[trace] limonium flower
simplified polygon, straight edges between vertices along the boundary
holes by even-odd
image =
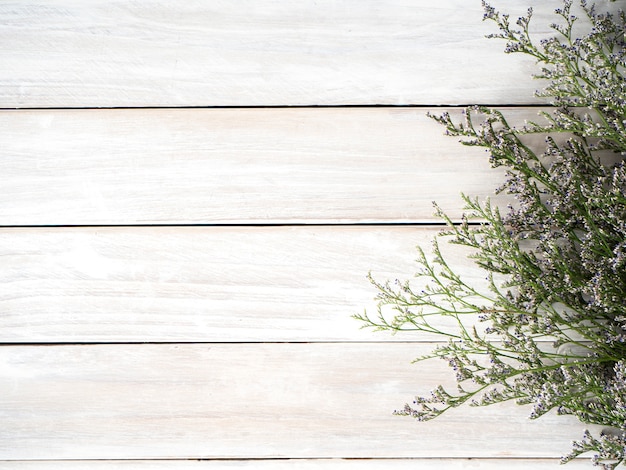
[[[579,17],[573,14],[573,1],[566,0],[555,12],[554,37],[536,42],[529,32],[533,9],[512,24],[509,17],[483,1],[484,20],[494,21],[500,31],[489,36],[506,40],[505,52],[528,54],[538,60],[538,77],[549,83],[538,95],[553,107],[519,128],[510,124],[503,112],[485,107],[468,107],[459,123],[448,114],[430,116],[444,126],[448,135],[459,137],[465,145],[484,147],[493,166],[506,168],[506,179],[496,191],[511,195],[515,202],[503,208],[463,195],[467,210],[461,222],[457,224],[435,205],[447,228],[433,241],[432,258],[418,248],[418,271],[411,281],[380,282],[369,276],[378,293],[378,314],[355,315],[368,326],[393,332],[410,330],[442,336],[447,339],[419,361],[440,357],[448,363],[458,383],[453,391],[440,386],[395,412],[424,422],[460,405],[486,406],[510,400],[531,406],[530,418],[538,418],[550,411],[577,417],[582,422],[604,426],[604,431],[596,435],[586,432],[563,462],[591,452],[593,464],[610,470],[626,462],[626,167],[626,49],[624,41],[626,14],[601,12],[581,0]],[[470,248],[473,261],[484,270],[489,289],[468,284],[441,253],[441,239]],[[537,147],[526,144],[530,135],[542,135],[545,145]],[[586,22],[585,35],[574,36],[574,23]],[[437,320],[444,316],[453,326],[443,330]]]

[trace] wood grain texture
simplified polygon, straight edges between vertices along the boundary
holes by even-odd
[[[470,470],[560,470],[559,461],[555,459],[286,459],[272,460],[250,459],[248,460],[188,460],[148,461],[144,460],[116,461],[22,461],[0,462],[0,469],[7,470],[134,470],[236,470],[242,469],[275,470]],[[590,470],[590,460],[582,458],[567,464],[567,470]]]
[[[348,109],[307,109],[113,110],[0,111],[0,140],[4,146],[0,163],[0,225],[67,225],[237,223],[295,223],[422,222],[434,220],[432,203],[434,199],[453,217],[459,217],[462,209],[461,191],[479,197],[490,196],[503,180],[503,172],[490,169],[486,153],[481,149],[463,146],[454,138],[443,135],[444,129],[425,115],[429,109],[352,108]],[[512,123],[537,118],[536,109],[508,109]],[[430,109],[439,114],[445,109]]]
[[[433,348],[432,337],[363,331],[351,314],[374,310],[375,289],[365,280],[368,270],[378,279],[411,278],[415,245],[427,246],[436,228],[358,226],[354,223],[433,223],[431,200],[436,200],[454,219],[461,215],[460,191],[484,198],[502,181],[502,172],[491,170],[483,151],[460,146],[424,114],[448,104],[538,104],[532,93],[543,84],[529,79],[537,65],[523,56],[502,56],[503,43],[484,39],[495,25],[481,22],[480,1],[328,0],[273,0],[17,1],[0,0],[0,176],[0,398],[0,470],[226,470],[245,469],[274,470],[496,470],[546,470],[557,467],[557,460],[582,433],[583,426],[571,418],[548,415],[537,421],[527,420],[530,409],[509,404],[482,409],[462,408],[427,424],[392,416],[391,411],[441,383],[454,386],[451,373],[442,360],[414,365],[410,361]],[[535,6],[534,32],[544,38],[559,1],[511,0],[504,7],[514,17]],[[484,283],[484,274],[467,261],[464,250],[447,249],[452,260],[472,283]],[[536,108],[507,109],[513,123],[536,117]],[[434,108],[375,108],[376,104],[438,106]],[[361,108],[288,108],[292,106],[366,105]],[[588,468],[588,462],[578,460],[567,468]],[[600,10],[608,8],[608,0],[598,0]]]
[[[429,361],[417,367],[409,361],[430,349],[433,345],[403,344],[330,344],[271,344],[14,346],[0,348],[0,409],[3,425],[0,431],[0,460],[81,459],[240,458],[498,457],[555,458],[568,450],[570,440],[581,437],[583,426],[569,417],[547,415],[536,421],[528,420],[529,408],[507,404],[481,409],[464,407],[427,424],[391,415],[392,410],[438,384],[452,385],[452,375],[444,361]]]
[[[534,103],[533,93],[539,85],[529,78],[536,70],[532,59],[521,56],[503,56],[504,42],[484,39],[485,34],[497,31],[494,24],[481,22],[483,13],[479,1],[449,0],[445,2],[389,0],[382,4],[376,0],[322,1],[247,0],[235,2],[220,0],[192,0],[184,2],[156,0],[138,2],[94,0],[87,2],[52,0],[46,2],[24,1],[0,1],[0,107],[100,107],[385,104]],[[529,3],[534,4],[537,30],[543,38],[555,16],[550,13],[560,2],[516,0],[507,2],[506,9],[514,16],[524,14]]]
[[[428,249],[439,228],[354,226],[302,227],[204,227],[70,228],[0,229],[0,312],[0,343],[60,342],[255,341],[340,341],[373,340],[382,341],[433,340],[429,336],[404,334],[395,336],[359,329],[363,325],[350,317],[366,309],[374,315],[376,290],[365,277],[370,270],[378,281],[412,278],[417,268],[415,245]],[[485,273],[466,258],[468,251],[445,243],[442,247],[451,262],[473,285],[484,285]]]

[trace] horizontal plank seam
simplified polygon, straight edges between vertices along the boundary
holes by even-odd
[[[238,462],[251,461],[259,462],[262,461],[309,461],[313,460],[334,461],[435,461],[443,460],[448,461],[546,461],[553,461],[558,462],[561,458],[550,457],[443,457],[430,456],[426,457],[259,457],[237,458],[221,457],[209,458],[143,458],[88,459],[81,458],[73,459],[24,459],[6,460],[0,459],[0,463],[19,462],[132,462],[166,462],[189,461],[234,461]]]
[[[0,107],[0,111],[11,111],[15,110],[34,111],[38,111],[91,110],[135,110],[142,109],[146,110],[173,109],[292,109],[315,108],[425,108],[466,108],[472,106],[476,106],[496,108],[496,107],[517,108],[545,108],[551,106],[546,103],[513,104],[501,103],[469,103],[465,104],[351,104],[329,105],[224,105],[162,106],[118,106],[102,107]]]
[[[413,226],[418,227],[446,227],[446,222],[439,222],[435,220],[426,222],[357,222],[335,223],[308,223],[304,222],[284,223],[168,223],[160,224],[156,223],[148,224],[54,224],[29,225],[25,224],[21,225],[4,225],[0,224],[0,229],[35,229],[39,228],[43,229],[52,228],[142,228],[191,227],[231,227],[235,228],[242,227],[260,228],[283,227],[336,227],[340,228],[353,226],[364,227],[383,227],[387,226],[392,227],[409,227]],[[478,221],[470,221],[467,225],[474,226],[478,226],[482,223]]]
[[[340,340],[282,341],[278,340],[272,341],[166,341],[112,341],[60,342],[0,342],[0,347],[34,347],[47,346],[52,347],[95,346],[156,345],[180,345],[184,346],[199,345],[267,345],[274,344],[278,345],[287,344],[305,345],[314,344],[346,344],[355,345],[359,344],[366,345],[376,344],[387,345],[426,344],[440,344],[447,343],[447,340],[436,341],[437,340],[430,340],[394,341],[372,340],[374,341],[354,340]],[[535,340],[535,343],[544,344],[551,344],[555,341],[547,340]],[[500,341],[493,341],[494,344]]]
[[[303,345],[312,344],[378,344],[384,345],[389,344],[426,344],[428,343],[439,344],[447,341],[432,341],[434,340],[422,341],[417,340],[409,341],[391,341],[375,340],[371,341],[357,340],[333,340],[305,341],[301,340],[297,341],[282,341],[278,340],[272,341],[182,341],[87,341],[83,342],[79,341],[71,342],[67,341],[51,342],[0,342],[0,347],[33,346],[52,346],[56,347],[75,346],[113,346],[136,345],[184,345],[188,346],[193,345],[250,345],[273,344],[299,344]]]

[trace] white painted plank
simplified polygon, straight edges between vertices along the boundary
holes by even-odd
[[[494,24],[481,22],[483,13],[479,1],[449,0],[445,2],[389,0],[383,4],[375,0],[309,0],[294,2],[282,0],[245,0],[234,2],[219,0],[150,0],[139,2],[96,0],[50,0],[44,3],[28,0],[17,2],[4,0],[0,6],[0,107],[52,107],[195,106],[385,104],[533,103],[533,91],[540,85],[529,78],[537,70],[533,60],[520,55],[504,56],[504,42],[485,39],[483,35],[497,31]],[[561,1],[513,0],[501,6],[514,17],[525,13],[529,4],[535,5],[537,30],[542,38],[555,18],[551,11],[561,5]]]
[[[253,459],[249,460],[189,460],[143,461],[137,460],[123,461],[22,461],[0,462],[0,469],[13,470],[108,470],[112,469],[133,470],[227,470],[242,469],[275,470],[440,470],[501,470],[505,468],[512,470],[560,470],[559,461],[554,459],[296,459],[266,460]],[[588,459],[581,459],[568,463],[566,470],[581,469],[589,470],[590,464]]]
[[[376,290],[365,277],[370,270],[378,281],[411,278],[416,270],[416,244],[428,249],[438,228],[356,226],[302,227],[185,227],[0,229],[0,312],[0,342],[45,342],[276,341],[433,340],[425,335],[393,335],[363,329],[351,316],[366,309],[374,314]],[[467,260],[467,250],[443,244],[453,264],[475,284],[484,284],[484,273]]]
[[[425,116],[428,109],[351,108],[347,109],[308,109],[78,110],[0,111],[0,142],[4,145],[0,162],[0,225],[164,224],[207,223],[416,222],[433,220],[433,199],[456,218],[461,212],[460,192],[482,197],[490,195],[502,181],[502,172],[490,169],[485,151],[460,145],[455,138],[444,136],[442,127]],[[513,122],[538,118],[536,109],[511,109],[507,111]]]
[[[568,449],[570,440],[580,437],[583,427],[570,417],[547,415],[536,421],[528,421],[529,408],[508,404],[481,409],[466,407],[427,424],[391,415],[390,411],[440,383],[451,385],[451,374],[443,360],[413,365],[411,359],[424,353],[433,345],[340,343],[288,344],[269,344],[33,346],[0,347],[0,410],[3,425],[0,431],[0,460],[218,458],[296,458],[441,457],[555,458]]]

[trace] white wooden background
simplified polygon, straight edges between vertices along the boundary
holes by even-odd
[[[528,421],[528,409],[511,405],[459,409],[429,424],[392,416],[391,411],[452,377],[443,363],[410,364],[412,359],[433,347],[433,337],[389,335],[362,330],[350,316],[373,306],[374,291],[365,278],[370,269],[378,279],[412,276],[415,244],[427,246],[437,228],[430,201],[437,200],[454,217],[461,215],[460,192],[489,196],[503,175],[489,168],[483,151],[461,147],[424,114],[463,104],[518,105],[507,111],[518,121],[536,116],[532,60],[502,54],[503,43],[482,38],[494,25],[483,22],[479,0],[298,0],[191,0],[183,2],[159,0],[0,0],[0,417],[0,468],[24,470],[80,469],[199,470],[256,469],[266,470],[551,469],[584,427],[574,421],[554,416]],[[558,1],[534,2],[538,35],[545,35]],[[503,0],[495,4],[517,17],[529,7],[527,0]],[[464,252],[449,251],[465,274],[480,281],[482,274],[464,260]],[[587,462],[574,462],[569,468],[587,468]]]

